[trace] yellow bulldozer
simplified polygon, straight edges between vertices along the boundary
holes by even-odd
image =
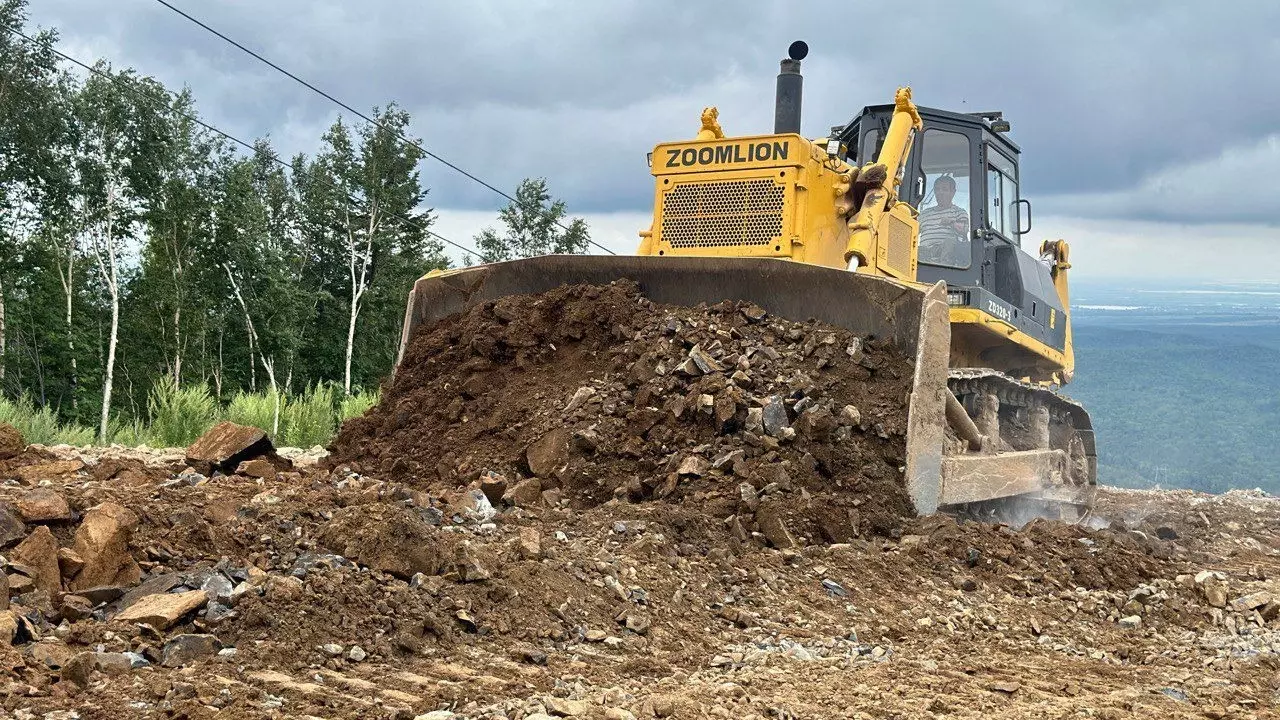
[[[801,321],[814,319],[867,335],[890,338],[915,359],[914,387],[909,399],[904,482],[919,514],[951,511],[1019,520],[1040,515],[1078,521],[1093,505],[1097,469],[1093,430],[1086,410],[1057,391],[1074,373],[1068,289],[1068,245],[1061,240],[1043,242],[1034,256],[1021,247],[1031,228],[1030,202],[1019,195],[1019,148],[1008,138],[1009,124],[999,113],[958,113],[915,106],[909,88],[898,89],[893,104],[870,106],[820,139],[801,136],[802,62],[808,46],[793,42],[777,76],[774,133],[732,137],[723,132],[715,108],[706,108],[695,139],[658,144],[648,156],[655,187],[652,219],[634,256],[549,255],[429,274],[415,284],[406,311],[400,354],[417,327],[507,295],[543,292],[562,285],[633,279],[654,302],[684,305],[746,299],[781,317]]]

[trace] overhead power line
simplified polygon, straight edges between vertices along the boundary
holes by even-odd
[[[520,206],[526,205],[506,192],[431,151],[418,142],[408,137],[403,133],[376,120],[270,60],[175,6],[166,0],[156,0],[162,5],[224,41],[322,97],[369,123],[393,133],[403,142],[416,148],[424,154],[469,179]],[[588,238],[588,243],[610,254],[617,254],[608,248]],[[559,220],[554,220],[555,224],[567,231],[572,230]],[[551,212],[539,204],[536,209],[545,214]]]
[[[3,29],[36,45],[43,45],[60,58],[85,70],[108,80],[136,97],[141,97],[136,88],[128,84],[120,84],[120,76],[105,72],[64,53],[48,44],[29,36],[17,29],[6,25],[0,25]],[[443,236],[422,225],[420,220],[409,216],[391,215],[403,225],[408,223],[425,234],[475,257],[484,257],[481,253],[466,247]],[[182,117],[206,129],[255,153],[259,149],[255,146],[202,120],[198,116],[178,111]],[[270,159],[285,168],[291,168],[289,164],[272,153]]]

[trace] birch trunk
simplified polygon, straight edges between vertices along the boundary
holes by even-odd
[[[274,360],[266,357],[259,349],[259,358],[262,363],[268,379],[273,399],[273,420],[271,433],[272,437],[278,435],[280,416],[280,396],[274,370]],[[228,265],[222,264],[226,273],[236,298],[243,311],[251,343],[262,347],[257,341],[256,333],[249,310],[237,283]]]
[[[359,245],[351,225],[349,211],[347,215],[349,274],[351,282],[351,298],[348,333],[345,357],[344,382],[344,394],[350,397],[352,382],[351,371],[356,324],[362,298],[368,286],[368,273],[371,262],[373,236],[378,227],[379,219],[377,204],[373,203],[370,207],[363,254],[358,252]],[[357,263],[360,267],[357,273]]]
[[[5,358],[6,348],[5,319],[5,300],[3,284],[0,282],[0,391],[2,391],[6,372],[5,368],[6,362]]]
[[[72,319],[74,288],[74,266],[76,245],[76,234],[68,233],[66,256],[67,262],[64,275],[61,259],[58,260],[57,267],[60,281],[64,291],[64,319],[71,372],[69,382],[73,414],[78,411],[78,369],[75,351],[74,333],[72,323]]]
[[[107,441],[112,395],[119,322],[119,298],[118,265],[114,236],[114,213],[112,207],[114,200],[114,189],[110,189],[107,194],[107,210],[104,235],[95,236],[95,253],[98,263],[99,271],[106,286],[111,300],[111,319],[103,389],[103,396],[99,432],[99,441],[105,445]]]

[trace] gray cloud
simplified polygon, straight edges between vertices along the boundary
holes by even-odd
[[[673,0],[555,3],[290,0],[209,3],[175,0],[177,5],[362,109],[394,99],[414,113],[414,131],[429,148],[503,187],[539,174],[580,213],[646,209],[653,193],[643,156],[657,141],[692,136],[702,105],[717,104],[730,133],[764,132],[771,128],[773,75],[789,41],[804,37],[813,48],[805,66],[805,132],[817,136],[869,104],[888,102],[896,85],[911,83],[921,104],[965,111],[1002,109],[1013,123],[1013,138],[1024,148],[1024,193],[1052,200],[1056,209],[1110,206],[1119,217],[1218,220],[1239,205],[1256,217],[1280,217],[1280,206],[1261,192],[1236,205],[1209,200],[1163,216],[1154,187],[1178,177],[1179,168],[1212,166],[1230,149],[1256,153],[1280,116],[1280,45],[1273,40],[1280,4],[1240,1],[1228,14],[1189,2],[1128,6],[1096,0],[1043,3],[926,1],[873,12],[845,1],[690,3]],[[32,19],[61,28],[67,48],[109,57],[176,86],[190,84],[206,117],[240,135],[272,134],[283,151],[313,151],[336,109],[150,0],[36,0]],[[433,203],[440,207],[493,208],[502,200],[434,164],[424,168]],[[1270,175],[1241,183],[1237,177],[1217,180],[1227,201],[1243,187],[1256,187]]]

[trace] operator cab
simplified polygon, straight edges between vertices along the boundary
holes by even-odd
[[[924,130],[916,135],[900,189],[900,199],[918,210],[920,227],[917,278],[921,283],[947,282],[952,307],[975,307],[1060,350],[1065,344],[1065,312],[1055,290],[1048,266],[1021,248],[1023,238],[1031,229],[1030,202],[1019,197],[1019,148],[1006,136],[1010,125],[997,113],[962,114],[920,106]],[[861,114],[837,131],[841,146],[847,148],[846,162],[857,167],[876,160],[894,111],[893,104],[865,107]]]

